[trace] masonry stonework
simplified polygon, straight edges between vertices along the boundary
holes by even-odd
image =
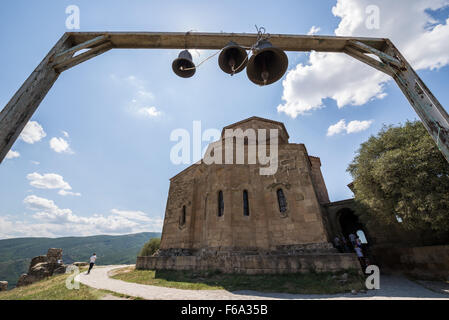
[[[310,157],[304,144],[289,143],[289,135],[283,123],[256,117],[252,117],[224,128],[220,140],[211,144],[205,154],[212,156],[221,155],[222,163],[205,164],[205,159],[189,167],[171,179],[159,253],[152,257],[138,257],[137,269],[217,269],[227,272],[261,273],[302,272],[308,270],[333,271],[359,267],[353,254],[339,254],[329,242],[323,204],[330,201],[320,168],[321,164],[318,157]],[[278,157],[269,164],[262,164],[258,157],[252,163],[248,154],[267,142],[266,156],[275,150],[276,146],[270,139],[270,129],[277,129],[278,135],[277,141]],[[232,146],[226,145],[226,129],[237,130],[247,133],[241,142],[245,161],[238,161],[238,138]],[[278,167],[274,174],[263,175],[259,169],[270,166]],[[266,130],[266,140],[257,140],[259,130]],[[253,129],[257,136],[250,135],[248,129]],[[227,155],[233,164],[224,163]],[[248,199],[245,205],[244,193]]]

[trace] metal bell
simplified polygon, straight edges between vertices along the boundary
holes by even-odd
[[[172,64],[172,68],[175,74],[177,74],[179,77],[186,78],[192,77],[195,74],[196,70],[195,64],[193,62],[192,56],[188,50],[184,50],[182,51],[181,51],[177,59],[174,60]]]
[[[226,73],[233,75],[233,74],[241,72],[246,66],[248,61],[247,57],[248,57],[246,50],[231,40],[223,49],[220,54],[218,60],[220,68]]]
[[[267,40],[261,40],[253,52],[253,54],[250,59],[247,66],[247,75],[250,81],[262,86],[274,83],[284,75],[288,67],[288,59],[285,52],[275,47]]]

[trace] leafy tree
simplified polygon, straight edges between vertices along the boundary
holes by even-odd
[[[160,238],[153,238],[144,244],[139,254],[139,256],[151,256],[159,249],[161,240]]]
[[[414,121],[397,127],[386,126],[375,136],[370,137],[368,141],[362,144],[355,157],[347,170],[353,177],[354,191],[356,203],[365,209],[364,219],[389,224],[402,220],[402,226],[410,230],[417,230],[432,229],[439,233],[449,232],[449,165],[420,121]]]

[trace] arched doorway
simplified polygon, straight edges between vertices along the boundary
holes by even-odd
[[[369,239],[367,235],[366,230],[363,224],[359,220],[358,216],[354,212],[354,211],[349,208],[342,208],[337,213],[338,220],[340,227],[341,233],[344,237],[348,239],[349,234],[353,234],[359,237],[363,244],[369,244]]]

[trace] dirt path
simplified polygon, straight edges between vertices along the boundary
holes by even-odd
[[[371,290],[364,294],[362,293],[355,295],[349,294],[323,295],[309,294],[311,295],[299,294],[265,293],[250,291],[243,291],[231,292],[224,290],[186,290],[131,283],[110,278],[107,274],[113,270],[119,268],[127,267],[127,265],[114,265],[116,266],[94,267],[89,276],[84,272],[75,278],[81,283],[94,288],[108,290],[130,296],[151,300],[201,300],[205,299],[216,300],[241,300],[276,299],[335,299],[339,300],[354,299],[449,299],[449,296],[431,291],[418,284],[399,276],[381,276],[380,290]]]

